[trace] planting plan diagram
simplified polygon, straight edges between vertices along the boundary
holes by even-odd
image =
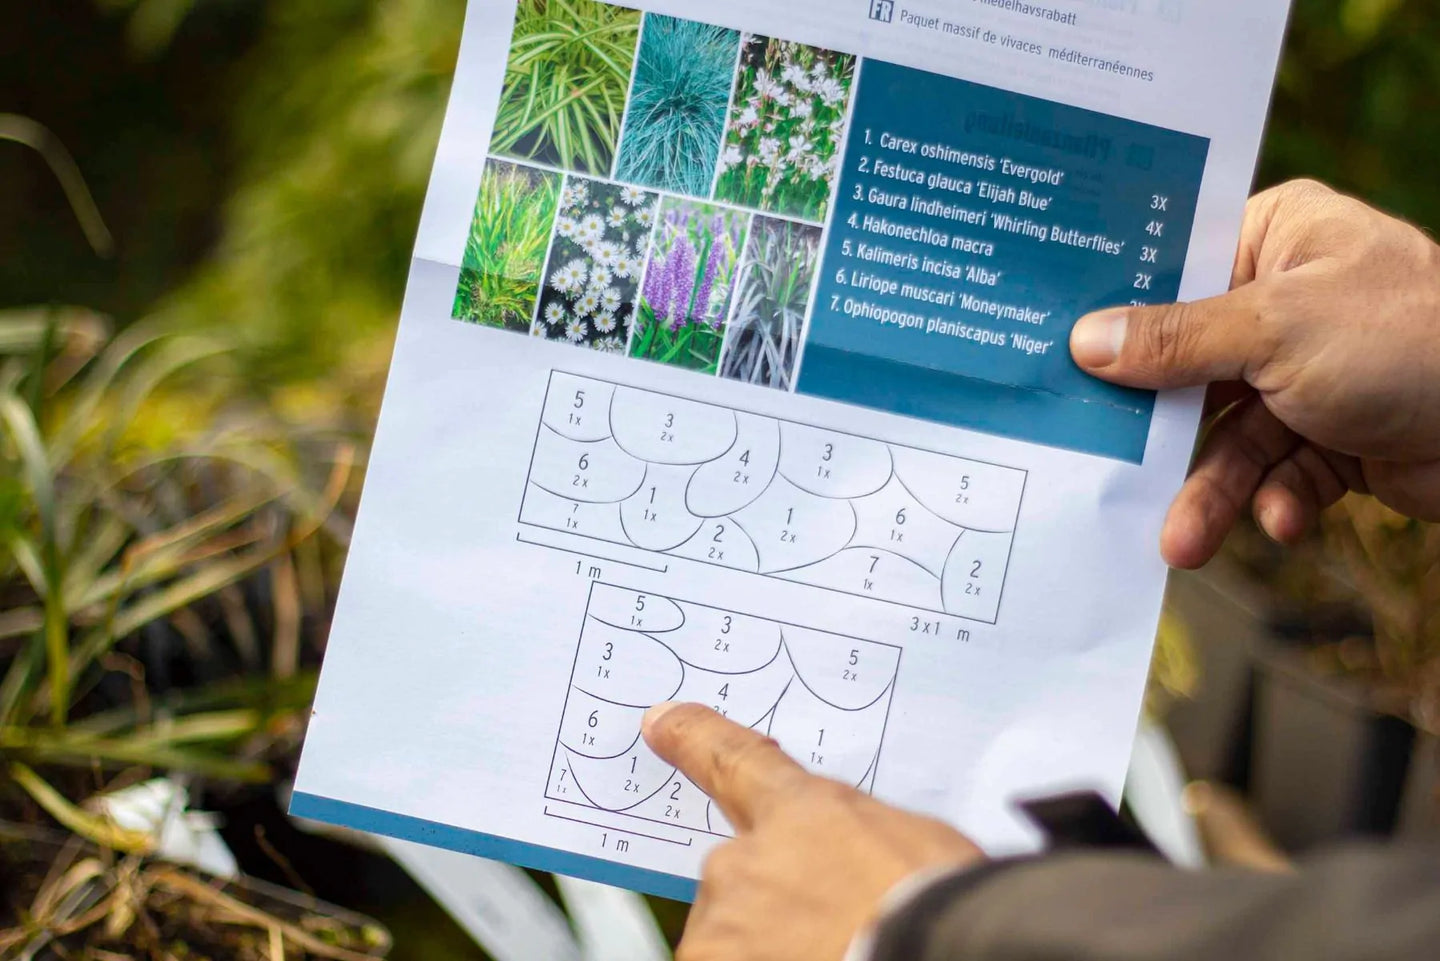
[[[598,544],[736,570],[924,612],[995,624],[1026,477],[1023,471],[965,460],[557,371],[550,378],[519,519],[522,527],[560,534],[582,555]],[[595,583],[590,589],[545,791],[546,815],[586,823],[597,814],[620,815],[640,837],[660,825],[724,837],[732,832],[718,810],[691,781],[649,751],[640,735],[644,710],[670,699],[707,704],[728,718],[765,733],[811,770],[873,792],[901,659],[899,647],[618,585]]]
[[[933,613],[996,624],[1026,478],[1024,471],[952,457],[558,372],[551,377],[519,519],[522,525],[780,579]]]
[[[804,628],[670,597],[599,583],[591,588],[546,790],[547,815],[575,819],[586,809],[624,815],[627,819],[724,836],[733,833],[719,811],[687,777],[649,751],[641,737],[641,719],[648,706],[670,700],[704,703],[734,721],[766,733],[809,769],[869,791],[873,788],[901,654],[899,647]]]

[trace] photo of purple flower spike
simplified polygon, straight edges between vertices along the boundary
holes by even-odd
[[[733,209],[677,198],[665,199],[649,258],[648,272],[630,351],[632,356],[715,374],[725,337],[725,325],[734,291],[738,264],[749,216]]]
[[[668,316],[671,332],[677,332],[692,319],[691,314],[695,283],[695,252],[688,236],[682,234],[677,241],[670,255],[670,271],[672,278],[672,301],[667,312],[659,316]]]
[[[712,246],[696,298],[696,304],[693,312],[697,322],[708,322],[712,328],[718,330],[723,322],[723,316],[710,316],[710,304],[725,245],[717,243]],[[725,236],[722,230],[715,230],[715,236]]]

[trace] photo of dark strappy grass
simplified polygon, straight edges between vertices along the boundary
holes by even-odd
[[[641,13],[592,0],[520,0],[492,142],[492,152],[577,172],[608,176],[614,161],[640,28]]]
[[[708,196],[714,176],[739,52],[740,34],[736,31],[687,20],[652,14],[645,19],[615,179],[692,196]]]
[[[819,254],[822,230],[817,227],[757,216],[752,224],[736,292],[736,305],[729,323],[729,333],[719,374],[725,378],[787,391],[792,389],[797,357],[804,337],[807,311]]]
[[[453,312],[454,319],[525,333],[530,329],[561,188],[561,175],[502,161],[490,161],[485,169],[463,258]]]

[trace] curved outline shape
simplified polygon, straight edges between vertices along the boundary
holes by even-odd
[[[847,549],[868,550],[890,554],[908,561],[932,577],[943,586],[943,577],[944,569],[938,574],[931,571],[915,559],[887,547],[881,547],[863,543],[852,543]],[[961,529],[950,546],[945,552],[946,567],[955,550],[956,546],[964,535],[966,529]],[[957,526],[944,521],[942,517],[941,521],[951,527]]]
[[[583,787],[576,772],[574,763],[567,756],[566,765],[570,773],[572,782],[593,809],[604,812],[618,814],[624,814],[647,802],[652,799],[669,785],[670,779],[677,773],[678,769],[672,766],[670,772],[662,781],[661,787],[629,807],[616,809],[602,806],[595,801]],[[562,742],[561,746],[569,756],[573,754],[587,760],[614,760],[614,758],[608,759],[594,759],[574,751]],[[625,756],[623,752],[615,758]]]
[[[766,494],[776,477],[780,476],[779,467],[781,450],[780,435],[780,421],[773,418],[744,411],[734,410],[737,417],[737,436],[731,447],[717,457],[698,466],[696,472],[724,458],[738,447],[740,442],[738,424],[738,416],[742,413],[755,419],[768,421],[776,426],[776,462],[771,474],[758,494],[750,501],[742,506],[722,514],[713,515],[697,514],[690,505],[690,491],[694,484],[694,477],[686,490],[686,508],[692,515],[708,520],[731,516],[750,507]]]
[[[774,664],[777,659],[784,644],[783,625],[772,621],[766,621],[780,629],[780,637],[775,651],[766,662],[755,668],[745,671],[733,672],[712,670],[685,659],[674,648],[659,637],[649,638],[666,647],[684,667],[691,667],[698,671],[725,677],[741,677],[751,674],[759,673]],[[752,620],[763,621],[766,619],[752,617],[748,615],[734,615],[748,618]],[[679,602],[671,601],[678,606]]]
[[[860,781],[856,783],[856,788],[867,794],[873,795],[874,788],[873,783],[870,789],[866,791],[863,786],[866,780],[872,777],[877,771],[880,754],[883,749],[883,732],[882,734],[882,744],[878,746],[875,754]],[[572,772],[572,780],[574,779],[573,770]]]
[[[738,426],[735,422],[735,410],[688,398],[661,394],[645,388],[639,388],[616,384],[609,411],[608,424],[610,431],[610,438],[623,453],[647,465],[656,464],[664,466],[701,466],[722,457],[734,448],[739,432]],[[637,392],[653,398],[659,396],[702,407],[707,407],[727,413],[730,417],[734,431],[734,435],[728,445],[719,453],[707,459],[693,462],[676,462],[658,461],[643,457],[631,451],[620,442],[614,426],[614,411],[615,399],[622,390]]]
[[[697,558],[675,553],[679,548],[663,553],[679,558],[739,572],[760,575],[759,568],[759,552],[753,537],[734,518],[727,515],[719,518],[710,518],[706,521],[725,521],[731,523],[747,540],[755,554],[756,560],[756,569],[752,570],[747,568],[735,567],[720,561]],[[684,543],[688,544],[700,535],[700,531],[697,531],[696,535]],[[702,530],[706,524],[702,523]]]
[[[894,477],[916,502],[920,504],[928,511],[945,523],[959,528],[963,531],[969,530],[979,533],[998,534],[1015,533],[1015,524],[1009,530],[989,530],[971,527],[950,521],[940,515],[907,485],[894,465],[894,458],[892,453],[892,470]],[[981,466],[1003,470],[1017,470],[1014,468],[1002,468],[997,465],[991,465],[981,464]],[[950,458],[956,462],[967,463],[980,463],[960,458]],[[1018,519],[1019,505],[1017,505],[1017,521]]]
[[[762,576],[777,576],[794,571],[802,570],[825,562],[854,547],[853,539],[858,528],[858,515],[855,514],[853,502],[846,501],[852,512],[853,529],[851,535],[851,540],[834,552],[809,563],[795,567],[766,571],[756,571]],[[756,544],[756,540],[740,522],[732,517],[728,519],[737,524],[750,540],[752,544]],[[759,554],[758,545],[756,549],[758,560]],[[837,498],[823,498],[833,500],[841,500]]]
[[[860,713],[874,707],[890,693],[897,683],[898,677],[898,657],[897,660],[897,669],[885,687],[875,699],[859,708],[851,709],[845,708],[832,702],[818,694],[808,683],[796,664],[787,644],[785,646],[787,657],[790,661],[795,677],[810,694],[818,700],[844,713]]]
[[[585,446],[592,446],[608,442],[615,443],[616,448],[645,467],[639,483],[636,488],[617,500],[587,500],[556,492],[546,487],[534,478],[534,458],[526,481],[537,488],[563,500],[575,503],[598,505],[619,504],[635,495],[643,486],[650,462],[638,458],[623,449],[611,438],[593,442],[578,442],[565,437],[543,423],[542,427],[567,443]]]
[[[733,825],[729,825],[731,833],[726,834],[720,831],[715,825],[712,819],[711,814],[718,806],[714,799],[707,797],[706,818],[706,828],[709,833],[722,837],[735,838],[735,829]],[[724,814],[722,810],[720,814],[723,818]],[[726,820],[728,825],[728,817]]]
[[[1011,553],[1013,549],[1014,532],[990,532],[974,530],[968,530],[964,533],[984,534],[991,536],[1009,536],[1005,562],[999,578],[1000,589],[1002,593],[1007,579]],[[942,571],[940,590],[940,604],[947,614],[960,617],[965,617],[969,615],[956,614],[946,606],[945,575]],[[964,538],[963,532],[947,555],[945,571],[949,570],[956,553]],[[995,604],[998,613],[999,600],[997,596]]]
[[[792,422],[780,422],[782,427],[781,436],[781,457],[777,464],[777,473],[797,488],[818,497],[834,500],[843,500],[852,501],[859,498],[871,496],[882,490],[896,474],[894,454],[888,442],[846,434],[839,435],[854,440],[876,444],[884,449],[889,462],[889,470],[885,478],[877,488],[867,492],[843,497],[818,493],[804,486],[784,472],[781,468],[784,456],[783,427],[788,423],[797,428],[802,428],[825,434],[836,434],[836,432]]]
[[[577,691],[601,702],[624,708],[647,710],[656,704],[668,702],[673,699],[684,686],[687,664],[669,646],[642,632],[630,631],[629,633],[635,633],[666,648],[681,666],[682,675],[678,685],[669,695],[650,702],[646,704],[629,704],[615,701],[596,695],[577,684],[572,682],[572,688]],[[696,670],[703,670],[697,667]],[[589,755],[580,755],[587,757]]]
[[[603,756],[591,756],[579,751],[563,741],[563,714],[562,717],[562,731],[557,737],[557,742],[568,751],[582,757],[594,760],[612,760],[632,752],[636,745],[643,741],[643,733],[638,733],[635,739],[623,750],[615,755]],[[624,708],[631,709],[628,705],[615,704],[614,702],[605,701],[605,703]],[[604,701],[604,699],[594,698],[596,700]],[[578,690],[572,683],[572,688]]]
[[[671,547],[657,549],[644,547],[636,543],[625,522],[624,504],[645,488],[645,482],[649,477],[651,469],[658,467],[677,466],[683,467],[688,465],[668,465],[646,462],[646,470],[640,485],[636,492],[617,504],[619,511],[619,520],[622,532],[632,546],[639,550],[651,553],[668,553],[683,546],[695,537],[707,519],[691,514],[697,520],[696,529],[675,545]],[[686,484],[686,491],[688,496],[689,484]],[[689,510],[687,503],[684,509]]]
[[[687,620],[684,610],[677,601],[667,596],[638,591],[633,591],[637,597],[658,598],[671,604],[679,611],[681,618],[680,624],[666,631],[653,630],[646,628],[637,628],[613,624],[594,614],[587,605],[586,618],[617,630],[648,635],[652,633],[661,634],[670,633],[679,629],[684,626]],[[600,585],[606,587],[611,585]],[[628,593],[630,589],[625,589]]]
[[[869,550],[890,555],[898,559],[906,562],[919,569],[937,582],[937,589],[941,582],[941,578],[931,573],[925,568],[917,562],[910,558],[895,552],[886,548],[870,547],[851,545],[843,549],[835,555],[822,561],[789,570],[778,572],[773,572],[770,576],[780,576],[787,580],[822,587],[825,585],[820,585],[807,581],[797,581],[793,578],[783,576],[806,570],[811,567],[814,567],[833,559],[846,551],[853,550]],[[830,588],[832,589],[855,596],[864,597],[868,595],[853,594],[854,592],[838,588]],[[915,606],[907,602],[895,602],[908,606]]]
[[[551,370],[551,380],[547,384],[546,401],[541,411],[540,424],[544,426],[563,437],[559,430],[549,424],[546,416],[550,398],[554,391],[554,375],[560,375],[584,382],[588,385],[596,385],[610,388],[611,404],[605,405],[605,426],[609,432],[606,437],[595,441],[573,441],[577,443],[597,443],[606,440],[613,440],[613,424],[611,420],[611,408],[613,404],[614,392],[620,385],[595,379],[587,376],[570,373],[562,370]]]

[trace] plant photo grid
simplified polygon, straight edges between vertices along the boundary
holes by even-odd
[[[719,373],[724,378],[786,391],[793,390],[798,357],[803,343],[821,247],[822,228],[758,215],[753,219],[740,273]]]
[[[532,330],[534,336],[613,353],[624,353],[635,314],[635,305],[646,252],[659,208],[659,195],[638,188],[569,175],[562,189],[540,305]]]
[[[826,217],[838,175],[856,66],[856,57],[792,42],[755,35],[746,36],[713,193],[715,199],[820,224]]]
[[[491,147],[493,153],[576,172],[608,176],[614,161],[630,83],[641,20],[640,12],[592,0],[520,0]]]
[[[453,311],[454,319],[525,333],[531,328],[561,190],[561,175],[493,159],[486,164],[464,252]]]
[[[740,35],[738,31],[663,15],[647,14],[644,21],[614,179],[699,198],[708,196],[713,182],[740,53]]]
[[[738,264],[749,217],[743,211],[681,198],[664,200],[646,271],[638,315],[629,350],[630,356],[710,374],[717,373]]]

